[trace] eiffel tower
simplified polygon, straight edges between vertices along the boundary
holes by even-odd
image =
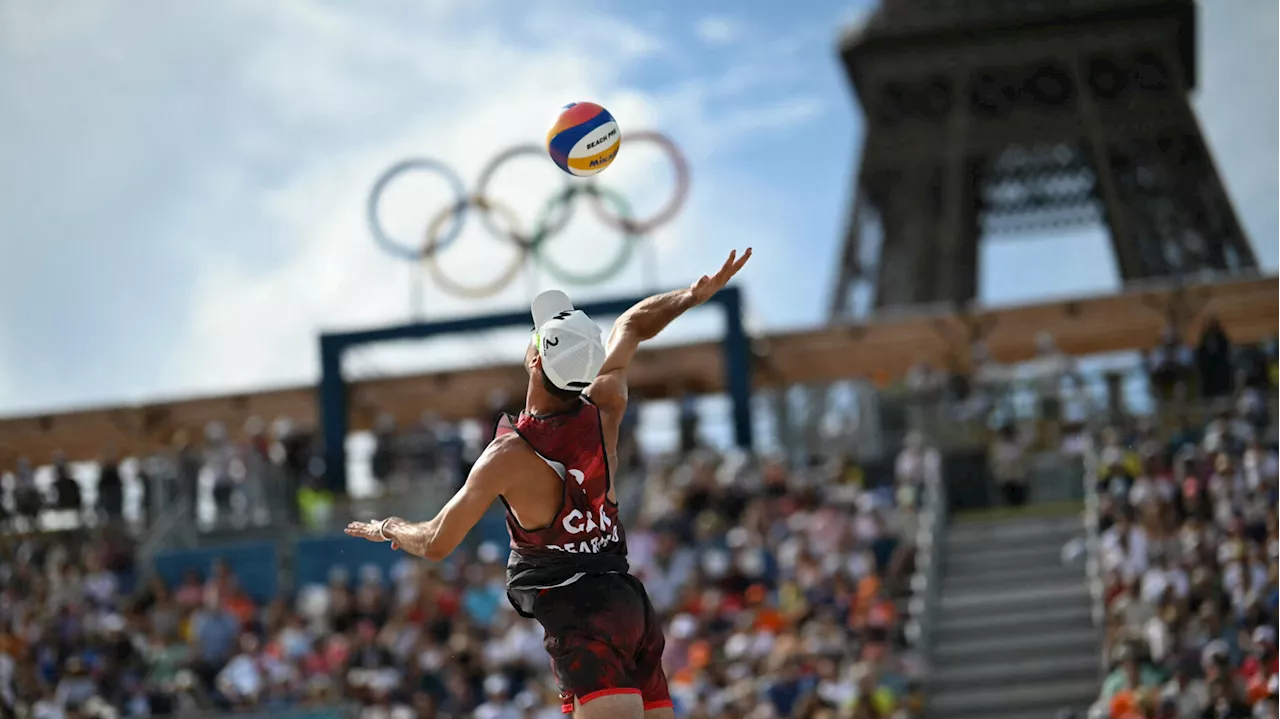
[[[833,319],[851,316],[861,308],[934,303],[963,304],[977,298],[979,242],[999,235],[1091,224],[1106,227],[1123,282],[1210,272],[1240,272],[1256,267],[1255,257],[1222,183],[1188,97],[1196,82],[1196,8],[1194,0],[885,0],[866,22],[843,37],[839,51],[865,113],[866,134],[830,311]]]

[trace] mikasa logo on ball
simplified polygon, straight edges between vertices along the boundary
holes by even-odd
[[[617,153],[616,147],[611,153],[605,157],[601,158],[592,159],[588,166],[592,168],[606,166],[613,160]]]

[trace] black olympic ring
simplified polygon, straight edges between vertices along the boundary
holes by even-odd
[[[377,245],[395,256],[414,261],[424,261],[434,281],[448,293],[475,300],[496,294],[517,275],[530,254],[549,272],[566,283],[582,285],[604,282],[625,267],[637,238],[671,221],[682,210],[689,190],[689,168],[686,160],[673,141],[658,132],[646,131],[625,135],[625,142],[653,142],[666,152],[675,171],[676,185],[672,198],[651,216],[640,220],[631,216],[630,205],[621,195],[598,184],[594,178],[580,182],[567,177],[564,186],[547,200],[530,232],[512,208],[487,196],[487,191],[497,170],[509,160],[522,155],[542,156],[545,150],[536,144],[514,146],[498,154],[482,169],[474,193],[467,194],[460,179],[447,165],[430,158],[411,158],[389,167],[375,182],[367,203],[367,219]],[[383,228],[378,213],[382,195],[393,180],[410,171],[427,171],[442,175],[459,199],[437,211],[429,220],[422,243],[416,247],[392,238]],[[564,231],[572,216],[577,195],[589,195],[595,216],[624,235],[620,252],[601,269],[588,272],[572,271],[555,264],[541,248],[547,240]],[[512,243],[518,250],[494,280],[477,286],[468,286],[450,279],[436,261],[437,253],[458,239],[469,211],[480,215],[481,225],[492,235]]]

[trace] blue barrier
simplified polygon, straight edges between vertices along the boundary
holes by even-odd
[[[203,580],[208,577],[216,560],[223,560],[239,581],[242,588],[256,602],[263,603],[273,599],[279,591],[279,564],[277,548],[273,542],[251,542],[225,545],[218,547],[187,550],[172,550],[158,553],[155,558],[155,568],[157,573],[169,587],[178,587],[187,571],[195,570]]]
[[[407,555],[401,552],[391,550],[389,544],[368,542],[343,535],[333,535],[321,537],[303,539],[296,541],[293,564],[295,588],[300,588],[309,584],[327,584],[330,573],[334,567],[343,567],[351,578],[357,577],[360,568],[366,565],[376,566],[382,573],[384,580],[388,579],[391,568]]]
[[[253,542],[190,550],[175,550],[158,553],[155,559],[155,571],[169,587],[178,587],[187,571],[195,570],[202,579],[208,577],[214,561],[218,559],[225,561],[247,594],[257,602],[262,603],[274,599],[281,590],[279,583],[280,560],[276,544],[272,542]],[[293,588],[297,589],[310,584],[327,584],[334,568],[341,567],[352,580],[358,577],[360,570],[368,564],[378,568],[386,582],[393,567],[408,556],[402,552],[390,550],[390,544],[369,542],[338,534],[296,540],[292,556]],[[473,550],[484,542],[491,542],[504,551],[508,541],[503,508],[495,505],[466,537],[463,547]]]

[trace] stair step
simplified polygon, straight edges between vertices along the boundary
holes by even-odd
[[[1000,712],[1024,711],[1028,712],[1039,711],[1041,716],[1052,717],[1054,712],[1061,708],[1086,706],[1096,699],[1101,686],[1096,679],[1078,679],[1074,680],[1023,686],[1013,684],[985,689],[938,693],[928,703],[929,715],[949,719],[990,719]]]
[[[940,643],[968,632],[1007,632],[1009,628],[1024,625],[1036,625],[1045,629],[1092,627],[1092,608],[1086,600],[1077,603],[1049,606],[1041,606],[1023,611],[1005,612],[989,615],[940,617],[935,625],[934,636]]]
[[[976,537],[987,538],[1004,538],[1074,530],[1082,527],[1081,511],[1073,511],[1069,514],[1046,517],[1017,517],[988,521],[965,521],[961,519],[952,523],[948,535],[966,539]]]
[[[951,611],[968,612],[983,614],[1010,611],[1016,611],[1015,607],[1038,606],[1060,602],[1064,605],[1077,601],[1082,597],[1088,598],[1088,589],[1083,576],[1060,581],[1042,584],[1032,587],[994,591],[980,587],[951,590],[944,583],[940,599],[940,606],[944,614]]]
[[[943,571],[966,571],[972,569],[1025,564],[1061,563],[1062,547],[1071,540],[1068,538],[1061,542],[1032,544],[976,546],[965,548],[945,547],[943,554]]]
[[[938,694],[970,688],[1002,687],[1061,679],[1098,680],[1100,668],[1098,655],[1071,654],[1063,656],[1053,656],[1017,661],[1003,660],[999,661],[967,663],[938,669],[929,680],[930,693]]]
[[[1022,584],[1029,586],[1055,582],[1061,580],[1076,579],[1083,582],[1085,578],[1082,568],[1066,566],[1056,562],[1051,564],[1033,564],[1029,565],[1017,564],[965,572],[945,572],[942,586],[944,591],[959,591],[967,588],[987,586],[1004,586]]]
[[[1088,626],[1073,630],[1011,634],[981,635],[976,639],[956,640],[938,644],[933,651],[933,663],[937,670],[960,663],[968,664],[1021,656],[1029,658],[1040,656],[1066,656],[1072,653],[1096,657],[1100,651],[1097,634]]]
[[[1012,548],[1035,547],[1059,547],[1073,538],[1084,536],[1085,531],[1082,527],[1074,530],[1043,531],[1012,536],[991,538],[975,537],[966,538],[947,534],[943,545],[948,553],[958,556],[966,556],[971,554]]]

